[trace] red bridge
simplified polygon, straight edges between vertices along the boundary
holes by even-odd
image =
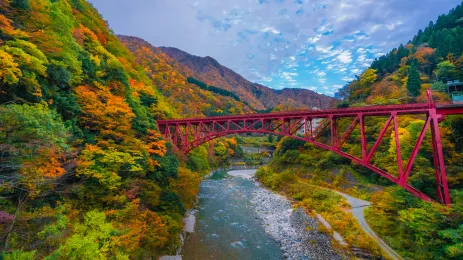
[[[186,119],[161,120],[157,122],[159,129],[163,135],[182,151],[187,153],[196,147],[213,139],[233,134],[252,133],[262,133],[286,136],[311,143],[316,146],[333,152],[367,168],[401,186],[416,196],[427,201],[434,201],[429,197],[406,182],[412,170],[421,145],[429,128],[432,136],[433,163],[435,170],[436,187],[439,200],[442,204],[450,205],[450,200],[444,160],[438,123],[444,119],[445,115],[456,114],[463,114],[463,105],[436,105],[432,100],[431,93],[428,89],[428,102],[419,104],[395,105],[309,111],[301,111],[261,114],[253,114]],[[401,154],[400,141],[398,127],[398,119],[399,115],[422,115],[425,122],[408,161],[404,163]],[[395,143],[397,167],[398,170],[395,174],[379,168],[371,162],[376,151],[391,124],[395,134]],[[365,119],[374,117],[378,120],[384,118],[385,124],[374,142],[367,142],[367,134],[365,130]],[[359,125],[361,154],[349,154],[342,146],[350,140],[351,134]],[[338,122],[349,120],[350,125],[341,133],[338,128]],[[373,134],[370,132],[370,141]]]

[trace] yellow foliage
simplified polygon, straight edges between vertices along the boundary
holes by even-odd
[[[0,68],[1,66],[0,75],[0,81],[4,83],[11,84],[16,84],[19,80],[20,77],[22,77],[22,73],[14,59],[12,55],[0,49]]]

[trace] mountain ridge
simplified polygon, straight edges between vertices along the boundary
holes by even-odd
[[[261,110],[274,108],[280,105],[285,107],[294,109],[305,108],[312,108],[317,106],[318,102],[319,98],[323,108],[327,108],[334,98],[305,89],[291,88],[285,88],[280,90],[276,90],[260,84],[250,82],[238,73],[227,67],[222,65],[211,56],[202,57],[190,54],[184,51],[174,47],[169,47],[161,46],[159,49],[176,61],[182,64],[194,72],[190,77],[198,77],[207,84],[216,86],[235,93],[241,98],[255,108]],[[295,91],[303,94],[300,96],[296,95]]]

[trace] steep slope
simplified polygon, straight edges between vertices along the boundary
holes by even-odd
[[[0,235],[0,259],[71,259],[153,259],[164,253],[175,251],[179,242],[183,213],[190,207],[199,189],[200,175],[209,171],[207,150],[203,147],[190,154],[192,159],[177,154],[161,137],[154,119],[178,117],[179,113],[166,100],[155,85],[165,85],[170,78],[158,78],[148,77],[133,55],[115,36],[95,8],[85,0],[0,0]]]
[[[317,99],[320,99],[323,107],[328,107],[333,98],[308,90],[302,89],[285,89],[281,91],[272,89],[262,85],[253,83],[245,79],[240,75],[228,68],[220,64],[211,57],[199,57],[185,52],[176,48],[168,47],[159,47],[159,49],[189,69],[187,76],[199,79],[209,85],[212,85],[233,92],[255,109],[260,110],[271,109],[279,105],[289,108],[311,108],[317,106]]]
[[[138,64],[140,64],[156,86],[160,89],[163,95],[167,97],[169,103],[176,108],[177,112],[184,116],[207,116],[216,115],[239,114],[246,112],[251,112],[251,109],[245,104],[231,97],[218,94],[202,89],[196,85],[188,83],[185,75],[190,75],[194,74],[190,69],[175,61],[160,50],[140,38],[118,35],[121,41],[134,55]]]

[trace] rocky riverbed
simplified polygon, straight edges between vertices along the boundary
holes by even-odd
[[[301,209],[293,209],[291,202],[284,197],[268,190],[253,179],[256,170],[230,171],[229,173],[232,177],[222,180],[206,180],[202,182],[197,209],[198,209],[196,226],[192,225],[193,217],[185,218],[190,230],[193,226],[195,232],[188,236],[181,253],[172,259],[221,259],[260,259],[264,260],[281,259],[347,259],[332,248],[330,235],[318,231],[318,222]]]
[[[292,204],[284,197],[274,193],[264,188],[259,188],[254,193],[251,202],[254,204],[259,217],[262,221],[266,231],[274,237],[281,245],[281,250],[286,259],[327,259],[332,260],[346,258],[341,256],[332,248],[330,235],[318,232],[318,222],[312,217],[306,214],[302,208],[293,209]],[[256,181],[255,186],[261,186]]]

